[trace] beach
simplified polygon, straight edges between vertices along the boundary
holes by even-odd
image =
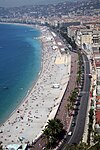
[[[61,46],[65,47],[64,43],[62,43],[58,37],[46,27],[37,27],[41,30],[41,35],[40,39],[42,43],[42,58],[41,71],[39,74],[38,80],[37,81],[33,87],[29,92],[23,101],[23,103],[19,106],[17,110],[15,110],[11,116],[0,128],[0,141],[2,141],[4,146],[14,143],[16,144],[19,143],[27,143],[27,142],[31,143],[35,141],[41,134],[48,120],[54,118],[55,115],[59,106],[63,95],[69,80],[70,71],[70,67],[71,57],[69,53],[65,54],[61,54],[60,51]],[[59,84],[59,87],[57,88],[54,87],[55,84]]]

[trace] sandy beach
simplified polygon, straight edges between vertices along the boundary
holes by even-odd
[[[29,141],[30,143],[37,139],[42,132],[48,120],[49,119],[54,118],[55,115],[61,101],[64,92],[68,82],[70,73],[70,67],[71,57],[69,53],[67,54],[61,54],[60,51],[60,46],[65,47],[58,37],[46,27],[40,27],[41,35],[40,39],[42,43],[42,68],[38,79],[36,83],[23,102],[19,107],[12,115],[0,128],[0,141],[2,141],[5,146],[12,143],[19,143],[23,142],[24,143]],[[61,86],[58,88],[53,88],[54,84],[58,84]],[[61,43],[59,46],[59,42]]]

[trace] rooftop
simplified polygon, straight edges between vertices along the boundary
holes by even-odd
[[[97,98],[95,99],[100,100],[100,96],[99,95],[95,97]]]
[[[95,114],[96,116],[96,121],[99,125],[100,121],[100,110],[96,110]]]

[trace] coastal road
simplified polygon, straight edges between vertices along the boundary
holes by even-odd
[[[78,115],[74,117],[72,121],[75,120],[73,121],[77,123],[76,124],[75,127],[73,127],[71,126],[69,131],[73,132],[72,133],[72,135],[71,136],[67,136],[64,142],[59,149],[59,150],[61,149],[62,150],[66,150],[66,144],[70,144],[68,145],[74,144],[78,144],[81,140],[83,135],[85,123],[86,116],[87,114],[88,102],[89,98],[90,84],[91,80],[90,82],[91,79],[89,77],[90,72],[90,68],[89,61],[86,55],[83,54],[84,68],[84,72],[85,70],[84,76],[85,80],[84,81],[84,85],[83,89],[80,94],[81,94],[80,100],[80,104],[78,112]]]
[[[60,105],[56,115],[55,117],[61,120],[64,125],[65,130],[68,130],[71,120],[71,116],[66,116],[67,114],[66,115],[66,110],[65,105],[66,107],[68,100],[67,102],[69,95],[70,97],[70,94],[74,89],[76,86],[76,82],[75,78],[76,80],[77,70],[77,63],[78,57],[77,53],[71,52],[70,51],[71,57],[71,65],[70,76],[68,86],[67,85],[66,90],[63,97]],[[42,135],[39,139],[38,138],[34,144],[33,142],[33,145],[31,149],[32,150],[42,150],[43,148],[44,146],[45,148],[45,142],[47,142],[43,139]]]
[[[85,78],[84,83],[85,81],[83,91],[81,92],[82,98],[81,96],[81,101],[79,109],[79,111],[76,122],[76,127],[75,125],[74,131],[72,136],[68,142],[68,144],[70,144],[77,143],[77,144],[81,141],[83,134],[84,130],[85,122],[87,111],[88,105],[90,86],[90,81],[91,83],[89,76],[90,72],[90,68],[89,63],[87,56],[83,55],[84,63],[85,74]]]

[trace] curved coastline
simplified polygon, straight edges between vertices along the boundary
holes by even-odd
[[[61,56],[59,53],[59,48],[55,50],[51,47],[54,43],[54,38],[51,32],[45,27],[39,27],[39,28],[42,33],[40,40],[41,40],[42,44],[42,54],[41,69],[39,73],[38,78],[37,80],[28,94],[24,99],[19,107],[15,110],[11,116],[0,128],[0,130],[3,132],[0,134],[0,138],[4,145],[10,144],[13,143],[18,143],[20,142],[19,137],[24,137],[23,143],[24,142],[28,142],[26,141],[32,142],[36,139],[37,139],[48,120],[48,119],[53,118],[56,112],[59,105],[65,89],[68,82],[68,73],[70,73],[70,57],[69,55]],[[52,85],[57,82],[61,83],[60,84],[60,88],[58,89],[54,89],[53,90]],[[57,76],[58,72],[62,74]],[[66,64],[69,64],[68,69]],[[13,135],[13,132],[15,132],[15,135]],[[6,135],[6,137],[3,136]],[[61,58],[64,57],[63,59]],[[64,60],[67,59],[66,61]]]
[[[32,82],[32,86],[28,89],[27,94],[23,98],[20,103],[16,107],[6,119],[4,119],[4,121],[0,123],[0,128],[3,124],[6,123],[8,119],[17,111],[18,108],[22,105],[26,98],[28,97],[28,95],[29,95],[33,88],[33,89],[40,75],[42,70],[43,62],[41,61],[41,67],[40,67],[40,70],[35,80]],[[9,25],[16,25],[16,26],[25,26],[30,28],[34,28],[34,29],[39,30],[40,33],[40,36],[38,37],[40,39],[41,36],[41,32],[40,31],[41,31],[38,26],[35,26],[35,25],[29,25],[29,24],[21,24],[21,23],[8,23],[7,22],[5,23],[5,22],[0,22],[0,24],[9,24]],[[40,43],[41,43],[41,54],[42,54],[42,43],[41,43],[41,40]],[[41,59],[42,60],[42,59]]]

